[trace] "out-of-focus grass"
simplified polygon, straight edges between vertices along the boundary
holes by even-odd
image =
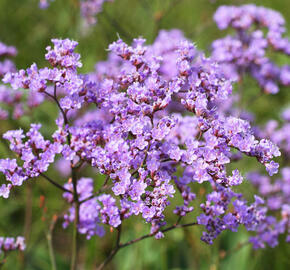
[[[40,66],[47,65],[44,59],[45,49],[51,38],[72,38],[80,42],[77,50],[81,53],[83,65],[82,72],[92,71],[96,62],[106,58],[106,49],[111,42],[117,39],[117,32],[126,42],[131,42],[131,38],[141,36],[152,42],[160,29],[178,28],[184,31],[185,35],[196,43],[197,47],[208,54],[211,41],[226,34],[226,31],[218,31],[212,19],[213,14],[217,7],[223,4],[237,4],[250,3],[249,1],[227,0],[222,1],[204,0],[115,0],[115,3],[107,3],[104,8],[105,12],[98,15],[98,24],[88,29],[83,28],[78,9],[72,4],[74,1],[55,0],[47,10],[38,9],[38,0],[0,0],[0,40],[10,45],[15,45],[19,51],[16,62],[18,68],[24,68],[35,62]],[[253,251],[249,245],[235,251],[238,244],[246,241],[248,234],[243,228],[237,233],[228,232],[221,235],[211,247],[200,241],[201,231],[197,226],[168,232],[163,240],[147,239],[120,251],[108,269],[148,269],[152,270],[167,269],[198,269],[249,270],[290,269],[290,248],[282,241],[278,248]],[[48,250],[45,234],[53,214],[60,214],[65,208],[61,192],[40,178],[32,180],[30,184],[14,190],[9,200],[0,199],[0,235],[14,236],[25,233],[29,237],[25,254],[11,253],[3,269],[50,269]],[[257,98],[254,103],[249,102],[260,92],[256,84],[251,78],[246,78],[244,90],[249,107],[256,114],[258,123],[263,123],[270,118],[278,118],[279,113],[290,101],[289,89],[283,88],[276,96],[264,96]],[[101,262],[110,251],[114,242],[115,233],[108,232],[105,238],[94,237],[90,240],[81,239],[82,245],[80,252],[80,269],[94,269],[95,264]],[[63,231],[61,219],[56,224],[53,239],[58,269],[68,269],[71,245],[71,227]],[[56,108],[51,104],[44,104],[34,112],[33,116],[36,122],[44,123],[42,130],[45,136],[49,137],[54,127],[54,118],[57,114]],[[123,242],[150,232],[149,226],[140,219],[135,219],[124,223]],[[290,25],[288,14],[290,2],[285,0],[265,0],[252,2],[279,10],[286,18],[288,29]],[[20,121],[12,123],[0,122],[1,135],[7,129],[20,126],[28,128],[29,118],[25,117]],[[242,162],[232,165],[232,169],[238,167],[244,174],[249,168],[256,169],[258,164],[249,158]],[[32,217],[25,230],[25,209],[31,198]],[[43,220],[43,210],[39,206],[39,195],[45,195],[47,211],[45,220]],[[61,183],[68,181],[55,173],[52,169],[47,173]],[[249,200],[254,190],[247,182],[241,189],[249,192]],[[0,144],[0,158],[8,156],[7,149]],[[168,209],[169,222],[174,223],[176,218],[171,216],[172,208]],[[280,56],[276,59],[281,63],[286,63],[290,60]],[[195,212],[184,220],[190,222],[196,216]],[[101,182],[101,178],[92,175],[96,180],[98,186]],[[198,199],[195,203],[196,209],[200,202]],[[200,193],[198,184],[195,193]],[[170,8],[172,1],[177,3]],[[178,198],[173,201],[175,205]]]

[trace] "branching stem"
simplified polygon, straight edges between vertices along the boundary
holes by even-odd
[[[61,185],[56,182],[50,178],[50,177],[43,173],[40,173],[41,176],[55,186],[65,192],[71,193],[73,192],[65,188]]]
[[[73,233],[72,245],[71,266],[70,270],[76,270],[77,268],[77,263],[78,241],[78,232],[79,214],[79,210],[80,206],[79,197],[77,191],[77,170],[74,166],[73,161],[71,161],[71,172],[73,188],[73,192],[69,191],[60,185],[56,183],[49,178],[45,176],[46,179],[63,190],[67,192],[73,193],[73,197],[75,206],[75,215]],[[57,95],[57,87],[55,83],[54,88],[54,90],[53,95],[47,92],[43,92],[55,101],[63,117],[65,129],[67,129],[67,142],[70,147],[71,145],[71,135],[69,129],[69,122],[67,117],[66,112],[61,106],[58,100]]]
[[[97,267],[97,270],[101,270],[112,260],[119,250],[123,248],[136,243],[140,241],[154,236],[155,234],[152,233],[144,235],[140,237],[129,241],[123,244],[120,243],[121,229],[120,225],[118,228],[117,243],[114,249],[113,248],[109,255],[104,261],[104,262]],[[172,230],[178,228],[183,228],[198,225],[198,223],[196,222],[191,222],[193,223],[181,224],[177,224],[177,223],[171,226],[160,231],[164,233]]]

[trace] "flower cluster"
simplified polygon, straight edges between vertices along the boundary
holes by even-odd
[[[11,150],[17,155],[17,159],[0,159],[0,170],[6,177],[8,184],[1,185],[1,196],[8,198],[11,187],[22,185],[23,181],[42,175],[55,160],[56,156],[67,162],[72,169],[84,165],[94,167],[98,174],[106,175],[106,179],[101,189],[95,193],[93,179],[84,177],[71,179],[64,186],[65,192],[63,196],[72,205],[64,217],[64,228],[77,218],[79,232],[89,237],[104,234],[103,223],[116,228],[127,218],[139,215],[147,222],[151,224],[151,234],[158,238],[163,237],[162,227],[166,225],[166,210],[171,198],[180,194],[184,204],[175,207],[174,213],[181,218],[194,210],[192,203],[196,196],[192,191],[192,183],[209,182],[212,190],[200,209],[203,213],[198,218],[198,224],[205,226],[206,231],[201,239],[210,244],[224,229],[236,230],[242,223],[248,230],[257,230],[267,211],[261,206],[262,200],[257,197],[254,203],[249,205],[242,195],[234,192],[232,188],[243,183],[243,178],[237,169],[228,175],[226,165],[234,160],[233,150],[255,158],[264,165],[270,176],[278,172],[278,165],[272,159],[280,154],[277,146],[267,139],[258,140],[254,135],[248,122],[232,116],[226,116],[217,109],[217,104],[230,99],[232,88],[231,81],[225,78],[221,69],[215,62],[198,52],[193,44],[186,39],[179,30],[161,31],[155,42],[147,47],[144,39],[135,39],[130,47],[120,39],[109,46],[110,53],[107,61],[97,64],[95,72],[87,75],[79,75],[76,69],[81,66],[80,55],[74,52],[77,43],[69,40],[52,40],[54,47],[47,47],[46,59],[53,67],[40,69],[34,64],[26,70],[6,74],[3,81],[10,84],[14,89],[23,88],[51,97],[59,108],[60,114],[56,122],[57,128],[52,137],[52,141],[44,139],[40,132],[40,124],[32,124],[30,129],[26,134],[21,130],[9,131],[4,134],[4,138],[9,140]],[[230,202],[234,204],[234,211],[229,208]],[[96,109],[91,109],[93,104]],[[86,109],[87,113],[81,113]]]
[[[11,115],[13,119],[19,119],[24,115],[29,113],[33,109],[38,106],[44,101],[45,97],[37,92],[31,91],[29,93],[25,93],[21,90],[14,90],[9,87],[0,84],[0,120],[7,120],[11,111]]]
[[[8,46],[1,42],[0,43],[0,59],[8,57],[12,57],[16,56],[17,52],[16,48],[12,46]],[[8,72],[12,72],[15,71],[15,67],[14,63],[10,60],[8,59],[3,60],[5,61],[0,61],[0,78],[3,77],[4,74]]]
[[[97,15],[103,11],[103,6],[105,2],[112,2],[115,0],[76,0],[79,1],[81,16],[84,18],[87,25],[91,25],[96,24],[97,20],[96,15]],[[40,9],[45,9],[49,7],[50,3],[51,2],[55,0],[40,0],[39,5]]]
[[[17,156],[21,160],[18,164],[16,159],[6,158],[8,159],[0,159],[0,170],[6,177],[8,184],[3,184],[0,188],[0,195],[8,199],[10,191],[14,186],[21,186],[25,180],[39,176],[41,173],[46,171],[48,167],[54,160],[55,155],[61,151],[63,147],[58,141],[50,142],[49,140],[45,140],[39,131],[41,124],[32,124],[30,130],[24,135],[22,130],[15,130],[7,131],[2,137],[10,142],[10,148]]]
[[[248,174],[248,178],[258,190],[261,195],[266,201],[266,205],[268,209],[272,214],[267,216],[260,225],[257,230],[257,235],[250,238],[250,240],[253,244],[255,248],[264,248],[266,242],[269,246],[273,247],[278,245],[278,237],[288,231],[287,242],[290,242],[290,206],[289,208],[290,200],[290,167],[284,167],[281,171],[281,179],[276,179],[273,183],[269,177],[261,174],[257,172],[253,172]]]
[[[276,64],[268,57],[269,51],[282,53],[288,56],[290,53],[290,43],[288,39],[283,36],[285,29],[285,22],[281,14],[273,10],[256,6],[252,5],[232,6],[220,6],[213,17],[216,22],[219,29],[225,29],[230,27],[235,30],[235,35],[230,35],[212,42],[212,57],[222,65],[228,77],[237,80],[242,80],[245,73],[249,73],[252,77],[256,79],[263,91],[267,93],[276,94],[279,90],[279,85],[290,86],[290,67],[287,65],[280,67]]]
[[[93,180],[90,178],[79,178],[77,186],[77,191],[79,195],[79,199],[85,202],[80,205],[80,213],[78,227],[79,233],[86,234],[88,239],[94,235],[104,236],[104,231],[103,227],[99,225],[100,221],[100,217],[101,209],[100,202],[103,201],[96,197],[92,198],[93,192]],[[64,215],[64,221],[63,225],[65,229],[70,223],[74,221],[75,217],[75,208],[71,207],[68,212],[68,213]],[[62,195],[69,203],[73,203],[73,198],[72,193],[67,192]],[[64,185],[67,189],[73,192],[73,186],[71,182]],[[108,212],[103,210],[104,213],[111,213],[113,212],[110,208]],[[118,209],[115,205],[115,211],[118,215]],[[114,204],[114,199],[109,196],[111,195],[105,195],[110,197]],[[109,205],[106,207],[110,207]]]
[[[56,89],[51,89],[50,84],[54,85],[54,88],[58,88],[58,94],[66,93],[67,95],[59,100],[60,104],[63,110],[68,110],[76,108],[80,108],[81,104],[83,101],[83,91],[85,91],[83,81],[77,73],[77,68],[82,66],[80,60],[79,62],[80,54],[74,53],[74,49],[77,45],[77,42],[66,39],[60,42],[59,40],[53,39],[54,46],[53,50],[50,46],[47,49],[46,59],[52,66],[52,68],[48,68],[38,69],[37,65],[34,64],[26,70],[21,70],[16,73],[6,73],[3,79],[3,82],[10,83],[13,89],[20,89],[18,88],[29,89],[35,93],[44,93],[48,96],[54,99],[56,98]]]
[[[7,252],[15,250],[19,250],[23,251],[25,248],[26,247],[25,242],[23,237],[20,236],[16,238],[16,239],[12,237],[0,237],[0,254],[3,253],[7,253]]]
[[[19,91],[12,92],[11,89],[1,84],[0,89],[0,105],[1,103],[0,112],[0,120],[4,120],[8,119],[9,113],[6,107],[10,107],[13,108],[13,118],[16,119],[20,118],[23,114],[23,107],[21,101],[23,93]]]
[[[19,91],[13,93],[10,88],[0,85],[0,120],[5,120],[9,117],[9,112],[8,107],[13,108],[13,118],[16,119],[23,115],[23,107],[20,101],[23,94]],[[14,63],[9,59],[6,59],[6,57],[16,56],[17,52],[16,48],[12,46],[8,46],[1,42],[0,43],[0,58],[5,58],[5,60],[4,61],[0,61],[0,78],[1,78],[8,72],[15,72],[16,70]]]
[[[97,22],[96,15],[101,12],[102,12],[103,8],[103,4],[106,2],[112,2],[115,0],[80,0],[81,15],[83,16],[87,24],[90,25],[94,24]]]
[[[8,87],[0,84],[0,120],[4,120],[8,119],[11,111],[12,119],[17,119],[24,115],[28,111],[36,107],[44,101],[44,97],[36,92],[30,91],[28,95],[24,95],[23,91],[19,90],[15,91]],[[0,78],[4,77],[6,73],[16,72],[16,68],[14,64],[11,60],[7,59],[0,63]],[[0,57],[11,57],[16,55],[17,51],[15,47],[11,46],[7,46],[0,42]]]
[[[49,7],[50,2],[55,1],[53,0],[39,0],[39,8],[44,9],[45,9]]]
[[[265,219],[266,209],[262,204],[265,202],[259,197],[255,195],[255,201],[253,204],[247,205],[247,201],[242,198],[242,194],[238,194],[227,188],[221,187],[217,187],[215,191],[207,195],[207,199],[205,203],[200,205],[204,213],[197,217],[198,223],[205,226],[206,230],[201,239],[207,243],[212,244],[214,239],[223,231],[227,229],[236,232],[239,225],[242,224],[250,231],[256,231],[260,229],[262,223]],[[229,205],[231,202],[234,208],[229,212]],[[231,199],[236,198],[235,201]]]
[[[266,123],[265,127],[257,129],[257,135],[260,137],[265,137],[270,139],[277,144],[283,153],[283,155],[287,158],[289,158],[290,150],[290,136],[289,132],[290,128],[290,109],[288,108],[287,108],[282,112],[281,117],[282,122],[281,124],[276,120],[270,120]]]
[[[258,172],[254,172],[248,173],[247,177],[257,189],[259,193],[265,200],[268,211],[270,213],[257,230],[257,235],[249,239],[253,244],[255,248],[261,248],[265,247],[265,243],[272,247],[277,246],[279,236],[288,231],[287,241],[290,242],[290,210],[289,206],[290,202],[289,200],[290,190],[290,167],[285,167],[281,169],[281,175],[279,178],[273,179]],[[290,112],[288,107],[281,113],[281,124],[275,120],[268,121],[264,127],[255,129],[258,137],[265,137],[270,139],[278,145],[286,161],[289,159],[290,142],[289,131]]]

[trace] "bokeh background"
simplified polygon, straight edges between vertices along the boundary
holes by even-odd
[[[88,72],[94,69],[95,63],[106,58],[108,45],[120,36],[127,42],[131,42],[132,38],[142,36],[150,43],[154,40],[159,30],[177,28],[183,30],[186,37],[194,41],[197,47],[208,55],[211,42],[217,38],[224,36],[227,31],[219,32],[212,18],[217,7],[224,4],[236,4],[253,3],[278,10],[285,18],[289,34],[290,32],[290,0],[263,0],[257,1],[217,0],[118,0],[104,5],[104,11],[97,16],[99,23],[89,28],[85,28],[75,0],[55,0],[47,10],[38,9],[38,0],[0,0],[0,40],[6,44],[17,46],[18,52],[15,62],[18,68],[25,68],[35,61],[41,67],[46,65],[44,57],[46,46],[50,44],[50,38],[70,38],[79,41],[78,51],[81,55],[83,64],[82,72]],[[107,269],[148,269],[152,270],[167,269],[208,269],[212,270],[223,269],[246,270],[290,269],[290,248],[282,241],[276,249],[267,248],[263,250],[253,251],[250,245],[244,245],[249,235],[243,228],[238,233],[224,232],[211,247],[200,241],[201,230],[195,227],[172,230],[163,240],[147,239],[120,251]],[[9,200],[0,199],[0,235],[10,236],[23,235],[27,238],[27,250],[23,253],[11,253],[2,269],[51,269],[50,263],[47,238],[53,219],[55,222],[52,241],[56,256],[57,269],[69,269],[69,260],[71,249],[71,227],[63,231],[61,218],[55,219],[67,208],[60,192],[40,178],[28,182],[21,188],[15,188]],[[277,119],[282,109],[290,104],[290,89],[284,88],[276,95],[259,97],[253,102],[249,102],[256,97],[259,90],[255,82],[246,77],[244,92],[247,109],[255,113],[257,123],[262,124],[268,119]],[[93,237],[91,240],[81,239],[82,246],[79,252],[80,269],[92,269],[103,260],[113,246],[115,234],[109,230],[104,238]],[[29,116],[36,122],[45,123],[42,131],[47,138],[51,135],[57,110],[52,104],[43,104]],[[126,241],[149,232],[149,225],[137,219],[125,223],[122,241]],[[26,116],[17,121],[0,122],[1,138],[3,132],[10,128],[27,128],[31,118]],[[257,163],[246,159],[234,165],[245,173],[249,168],[256,169]],[[208,186],[197,185],[195,191],[199,195],[194,206],[199,205]],[[255,190],[246,182],[241,188],[251,197]],[[101,185],[102,178],[87,170],[87,175],[93,176],[97,185]],[[7,157],[9,154],[1,142],[0,149],[0,158]],[[48,172],[62,183],[68,180],[58,176],[53,168]],[[281,64],[289,62],[287,58],[278,55],[276,61]],[[174,222],[176,217],[170,216],[173,208],[168,208],[169,222]],[[190,222],[196,213],[184,219]]]

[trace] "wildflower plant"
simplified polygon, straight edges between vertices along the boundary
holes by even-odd
[[[255,248],[263,248],[267,244],[272,247],[277,246],[279,235],[288,233],[286,240],[290,240],[289,175],[289,168],[283,168],[281,180],[271,184],[270,177],[278,173],[279,164],[274,159],[282,154],[276,143],[283,148],[281,144],[282,139],[275,137],[275,133],[257,132],[248,121],[223,109],[221,105],[231,99],[234,77],[227,74],[229,64],[231,75],[242,76],[243,72],[249,71],[268,92],[277,92],[277,88],[268,85],[287,81],[285,68],[277,69],[276,78],[265,79],[262,70],[267,65],[273,65],[264,55],[265,48],[271,43],[275,49],[288,53],[288,41],[281,37],[283,30],[283,22],[277,13],[253,6],[238,7],[221,7],[214,17],[221,29],[230,25],[238,30],[238,37],[214,41],[212,57],[208,58],[178,30],[160,31],[155,41],[150,46],[143,38],[136,38],[130,45],[119,39],[110,45],[108,60],[97,63],[95,71],[82,75],[77,71],[82,65],[80,56],[76,51],[78,42],[68,39],[52,39],[52,46],[48,46],[45,58],[50,66],[39,69],[35,63],[25,70],[4,72],[3,82],[16,91],[20,89],[42,96],[39,100],[54,103],[59,113],[55,121],[55,130],[49,139],[41,134],[41,123],[31,123],[29,131],[18,129],[6,131],[3,135],[15,157],[0,159],[0,170],[7,180],[0,188],[0,195],[4,198],[9,198],[10,193],[32,179],[40,177],[54,185],[67,203],[68,209],[63,215],[63,228],[74,226],[71,269],[77,269],[77,250],[79,234],[88,239],[92,237],[106,237],[106,232],[111,226],[117,233],[116,245],[106,259],[97,269],[102,269],[109,263],[120,249],[149,237],[162,238],[171,230],[184,227],[198,226],[204,229],[200,240],[210,244],[225,230],[236,232],[241,225],[252,232],[249,240]],[[126,219],[135,219],[139,215],[148,226],[148,233],[127,242],[122,242],[122,226]],[[251,172],[245,177],[236,169],[229,171],[229,166],[246,155],[253,161],[263,165],[265,175]],[[258,189],[258,194],[249,200],[245,194],[238,192],[236,187],[249,179]],[[195,189],[196,185],[209,187],[204,200],[196,210],[192,205],[198,196]],[[9,240],[2,240],[4,249],[24,249],[23,239]],[[167,219],[169,205],[175,202],[174,197],[182,198],[182,204],[173,205],[176,222],[172,224]],[[259,31],[247,33],[253,23],[270,27],[267,39]],[[66,184],[49,177],[49,167],[58,170],[61,175],[66,175]],[[221,57],[228,57],[237,44],[239,53],[229,60]],[[250,42],[261,44],[261,49],[257,52],[251,50]],[[273,24],[264,20],[269,12],[275,15]],[[93,168],[93,175],[87,175],[87,168]],[[102,181],[100,189],[94,188],[96,182]],[[279,212],[279,217],[271,215],[271,211]],[[243,43],[246,39],[248,45],[246,53]],[[185,216],[190,219],[189,223],[183,221]],[[281,48],[281,39],[286,45]],[[272,198],[272,189],[276,192]],[[196,213],[193,219],[192,212]]]

